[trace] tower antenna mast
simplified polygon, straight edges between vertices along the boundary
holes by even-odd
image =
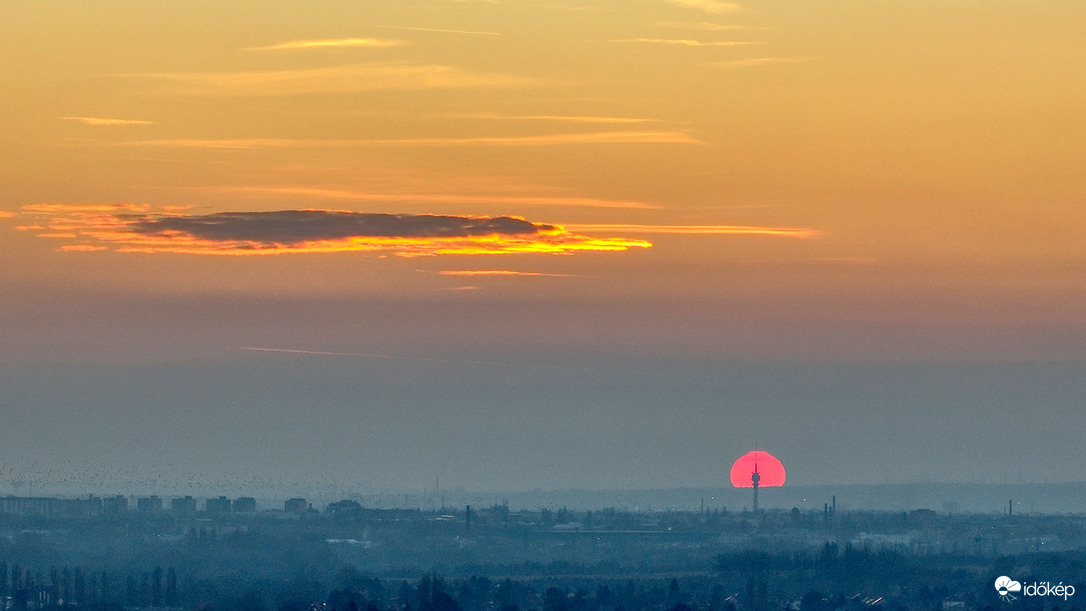
[[[755,459],[754,470],[751,475],[751,479],[753,490],[753,513],[757,514],[759,509],[758,506],[758,492],[760,479],[761,477],[758,471],[757,458],[757,454],[755,454]]]

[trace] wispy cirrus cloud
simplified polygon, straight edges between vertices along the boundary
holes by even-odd
[[[442,115],[451,118],[512,121],[536,121],[593,124],[633,124],[658,123],[662,121],[658,119],[627,117],[593,116],[559,115],[502,115],[495,113],[453,113]]]
[[[610,131],[514,136],[433,137],[387,139],[360,139],[326,140],[262,138],[240,139],[161,139],[126,142],[121,144],[129,146],[150,146],[188,148],[237,149],[333,149],[379,147],[452,147],[475,146],[549,146],[591,144],[705,144],[682,131],[670,130],[666,131],[643,130],[639,131]]]
[[[722,24],[710,22],[699,22],[695,23],[672,21],[660,21],[653,24],[658,27],[702,31],[723,31],[746,30],[764,30],[768,28],[760,26],[755,26],[731,24]]]
[[[380,25],[372,25],[367,27],[397,30],[410,31],[457,34],[474,35],[497,36],[502,35],[498,32],[465,30],[453,29],[431,28],[402,26]]]
[[[690,39],[664,39],[642,38],[635,38],[631,39],[617,39],[611,40],[608,42],[621,43],[638,43],[696,47],[726,47],[745,46],[763,44],[759,42],[739,41],[702,41]]]
[[[257,195],[265,197],[282,195],[312,199],[316,198],[334,200],[391,203],[480,204],[487,205],[502,204],[541,206],[609,208],[630,209],[658,209],[657,205],[640,201],[568,196],[479,195],[474,194],[424,193],[386,193],[339,189],[306,187],[258,186],[220,186],[216,187],[196,187],[195,189],[229,193]]]
[[[437,273],[446,276],[464,276],[468,277],[483,276],[516,277],[579,277],[578,275],[572,274],[562,274],[538,272],[528,272],[509,270],[444,270]]]
[[[71,213],[89,214],[104,213],[143,212],[150,209],[148,205],[134,204],[66,204],[55,203],[51,204],[31,204],[23,206],[21,210],[23,214],[41,215]]]
[[[740,4],[718,0],[664,0],[672,4],[689,8],[698,9],[713,14],[725,14],[743,10]]]
[[[373,62],[309,69],[239,72],[145,73],[117,75],[120,77],[144,82],[162,94],[219,97],[250,96],[287,96],[324,93],[343,93],[388,90],[413,90],[525,86],[532,83],[532,79],[504,74],[477,72],[445,65],[402,62]]]
[[[300,209],[265,212],[224,212],[196,215],[144,207],[119,207],[88,206],[85,211],[76,206],[56,207],[34,207],[25,213],[48,216],[41,225],[50,231],[38,235],[75,239],[78,243],[62,245],[59,250],[112,250],[118,252],[195,254],[204,255],[258,255],[295,253],[388,252],[402,257],[448,254],[502,254],[525,253],[567,254],[584,251],[623,251],[634,247],[647,248],[652,243],[642,240],[615,237],[597,238],[574,234],[561,227],[510,216],[471,216],[367,213],[324,209]]]
[[[409,44],[405,41],[393,39],[367,38],[342,38],[338,39],[298,40],[258,47],[251,47],[244,50],[251,51],[307,50],[335,48],[383,48],[403,46]]]
[[[848,265],[871,266],[880,263],[879,259],[872,257],[822,257],[815,260],[816,262],[821,263],[837,265]]]
[[[15,216],[14,213],[7,211],[0,210],[0,218],[10,218],[14,216]]]
[[[53,215],[69,213],[90,214],[111,214],[148,212],[152,209],[150,205],[142,204],[81,204],[50,203],[46,204],[30,204],[20,207],[21,215]],[[163,205],[156,208],[165,212],[173,213],[182,212],[191,208],[187,206],[177,206]]]
[[[620,231],[626,233],[714,235],[757,235],[787,237],[804,239],[816,237],[822,234],[817,230],[809,228],[799,228],[760,226],[730,225],[660,225],[638,224],[572,224],[565,226],[571,230],[589,233],[599,231]]]
[[[814,57],[750,57],[736,60],[709,62],[706,65],[714,67],[729,68],[736,68],[779,65],[796,64],[805,63],[814,60]]]
[[[57,118],[63,120],[74,121],[93,126],[126,126],[153,125],[155,122],[143,120],[89,117],[79,116],[63,116]]]
[[[506,362],[487,361],[470,359],[454,359],[372,353],[352,353],[267,347],[239,347],[238,350],[258,352],[279,353],[307,356],[329,356],[408,361],[487,365],[538,368],[538,366]],[[473,290],[478,287],[456,287],[451,290]]]
[[[149,206],[132,204],[33,204],[23,206],[20,213],[12,216],[28,219],[32,222],[14,227],[17,231],[34,232],[36,236],[46,238],[78,238],[77,228],[114,218],[120,215],[142,213],[150,210]]]

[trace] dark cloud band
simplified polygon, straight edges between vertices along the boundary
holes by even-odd
[[[404,238],[463,238],[488,235],[529,236],[545,231],[554,231],[554,226],[534,223],[513,217],[479,217],[367,213],[320,210],[285,210],[270,212],[226,212],[197,216],[176,216],[142,217],[128,226],[132,232],[147,236],[164,236],[180,234],[211,241],[240,241],[266,245],[281,244],[297,244],[314,241],[337,240],[359,237]]]
[[[175,209],[133,205],[93,205],[43,204],[25,207],[24,214],[37,220],[19,229],[39,232],[40,237],[75,241],[59,247],[65,251],[102,251],[215,255],[252,255],[331,252],[389,252],[398,256],[535,253],[566,254],[581,251],[623,251],[633,247],[650,248],[648,241],[613,237],[596,237],[573,234],[561,226],[534,222],[511,216],[486,217],[420,214],[390,214],[311,209],[258,212],[222,212],[197,216]]]

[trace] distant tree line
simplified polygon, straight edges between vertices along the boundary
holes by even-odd
[[[18,611],[28,609],[51,609],[65,607],[99,608],[104,607],[174,607],[179,603],[177,571],[172,567],[156,567],[150,571],[119,573],[104,571],[85,571],[79,567],[51,567],[47,572],[35,572],[16,563],[0,562],[0,598],[10,601],[10,607]]]

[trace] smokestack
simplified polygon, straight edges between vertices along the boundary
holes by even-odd
[[[466,505],[466,511],[465,524],[466,530],[470,530],[471,526],[471,505]]]

